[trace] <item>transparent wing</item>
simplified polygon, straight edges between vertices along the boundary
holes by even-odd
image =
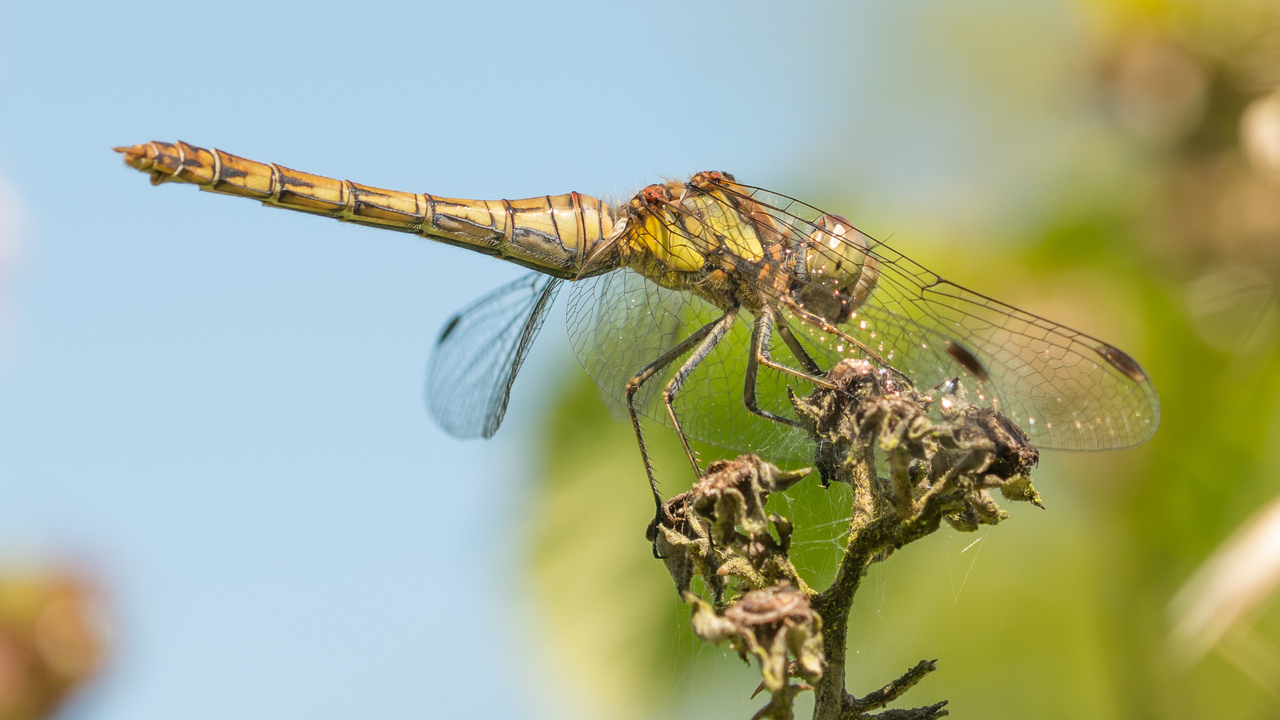
[[[573,283],[568,305],[569,333],[576,355],[600,388],[619,403],[625,403],[627,381],[692,333],[721,317],[724,311],[690,293],[663,288],[631,270],[621,270]],[[774,460],[803,460],[813,453],[800,431],[749,412],[743,401],[747,358],[749,354],[753,317],[745,311],[726,335],[687,378],[674,403],[682,427],[689,436],[716,445],[744,451],[768,452]],[[636,395],[636,406],[641,413],[670,427],[671,423],[662,398],[664,388],[688,358],[688,352],[645,383]],[[780,413],[790,413],[786,395],[787,377],[762,369],[758,383],[761,407]],[[796,363],[788,349],[774,338],[774,354],[779,361]],[[796,380],[791,382],[801,394],[809,392],[808,383]]]
[[[1141,444],[1153,434],[1159,422],[1159,403],[1152,383],[1136,361],[1110,344],[951,283],[884,244],[862,234],[864,256],[878,266],[879,277],[869,297],[846,322],[834,328],[795,302],[794,296],[764,288],[816,355],[864,357],[906,375],[921,391],[957,377],[969,400],[996,408],[1022,427],[1039,447],[1076,450],[1102,450]],[[738,204],[737,212],[748,212],[777,226],[774,242],[795,247],[797,240],[823,236],[824,242],[804,245],[835,259],[833,239],[812,222],[824,213],[791,198],[725,180],[719,186]],[[847,258],[851,243],[835,237]],[[758,269],[756,264],[740,263],[742,273]]]
[[[458,313],[445,325],[429,362],[426,389],[427,404],[433,417],[448,433],[461,438],[490,437],[496,432],[504,417],[512,385],[529,348],[541,327],[561,281],[545,274],[532,273],[499,288]]]

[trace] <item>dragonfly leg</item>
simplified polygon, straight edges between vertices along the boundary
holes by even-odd
[[[699,463],[690,446],[676,414],[673,404],[682,384],[692,372],[706,357],[723,338],[736,319],[740,307],[735,306],[727,311],[723,316],[706,327],[710,330],[707,335],[666,385],[663,392],[663,399],[670,419],[697,477],[701,478],[702,472]]]
[[[846,333],[826,320],[803,309],[793,303],[788,303],[787,308],[798,317],[804,320],[813,327],[825,333],[834,335],[849,343],[851,350],[855,348],[864,353],[874,363],[882,367],[889,367],[882,357],[869,346]]]
[[[880,354],[864,343],[821,318],[808,312],[793,304],[787,304],[787,308],[796,315],[823,332],[836,336],[848,343],[850,351],[857,350],[864,354],[868,360],[880,368],[896,376],[906,383],[914,385],[913,379],[905,373],[886,361]],[[834,387],[828,384],[824,387]]]
[[[784,321],[778,319],[772,309],[763,309],[759,312],[768,314],[767,326],[761,334],[759,346],[755,345],[756,336],[753,329],[752,361],[782,373],[790,375],[819,387],[830,389],[836,388],[825,379],[823,371],[809,355]],[[798,360],[805,366],[805,370],[798,370],[773,360],[770,355],[769,346],[771,334],[776,329]]]
[[[723,318],[706,325],[694,332],[644,368],[626,383],[626,401],[630,417],[659,515],[662,513],[662,501],[644,439],[635,404],[635,395],[645,383],[706,338]]]
[[[782,369],[792,370],[770,360],[769,345],[774,327],[774,317],[772,309],[764,307],[757,313],[753,328],[751,344],[746,370],[743,400],[746,407],[750,412],[772,421],[795,427],[801,426],[796,421],[758,407],[756,394],[757,388],[757,376],[760,365]]]
[[[805,371],[814,376],[822,376],[824,373],[818,364],[809,355],[785,321],[775,319],[775,328],[797,360],[801,363]]]

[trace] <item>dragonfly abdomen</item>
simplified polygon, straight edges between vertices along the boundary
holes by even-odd
[[[411,233],[499,257],[551,275],[575,278],[594,249],[611,236],[614,229],[614,208],[598,199],[575,192],[527,199],[487,201],[451,198],[384,189],[297,171],[275,164],[249,160],[219,150],[178,143],[151,142],[117,150],[125,155],[126,164],[151,175],[152,183],[179,182],[193,184],[206,191],[258,199],[266,205],[332,217],[341,221]]]

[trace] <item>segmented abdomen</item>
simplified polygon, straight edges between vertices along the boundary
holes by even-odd
[[[597,199],[574,192],[526,199],[488,201],[450,198],[383,189],[293,170],[274,164],[257,162],[214,149],[200,148],[180,141],[176,143],[153,142],[115,149],[125,155],[126,164],[151,175],[152,183],[179,182],[194,184],[203,190],[261,200],[266,205],[333,217],[342,221],[412,233],[505,259],[552,275],[569,278],[577,276],[585,260],[614,230],[615,210]]]

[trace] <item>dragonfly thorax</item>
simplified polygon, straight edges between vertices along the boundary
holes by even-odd
[[[806,311],[833,323],[840,324],[848,320],[853,312],[866,301],[879,279],[879,263],[869,255],[865,236],[847,220],[839,215],[825,214],[813,222],[813,229],[806,240],[797,260],[791,292],[792,299]]]

